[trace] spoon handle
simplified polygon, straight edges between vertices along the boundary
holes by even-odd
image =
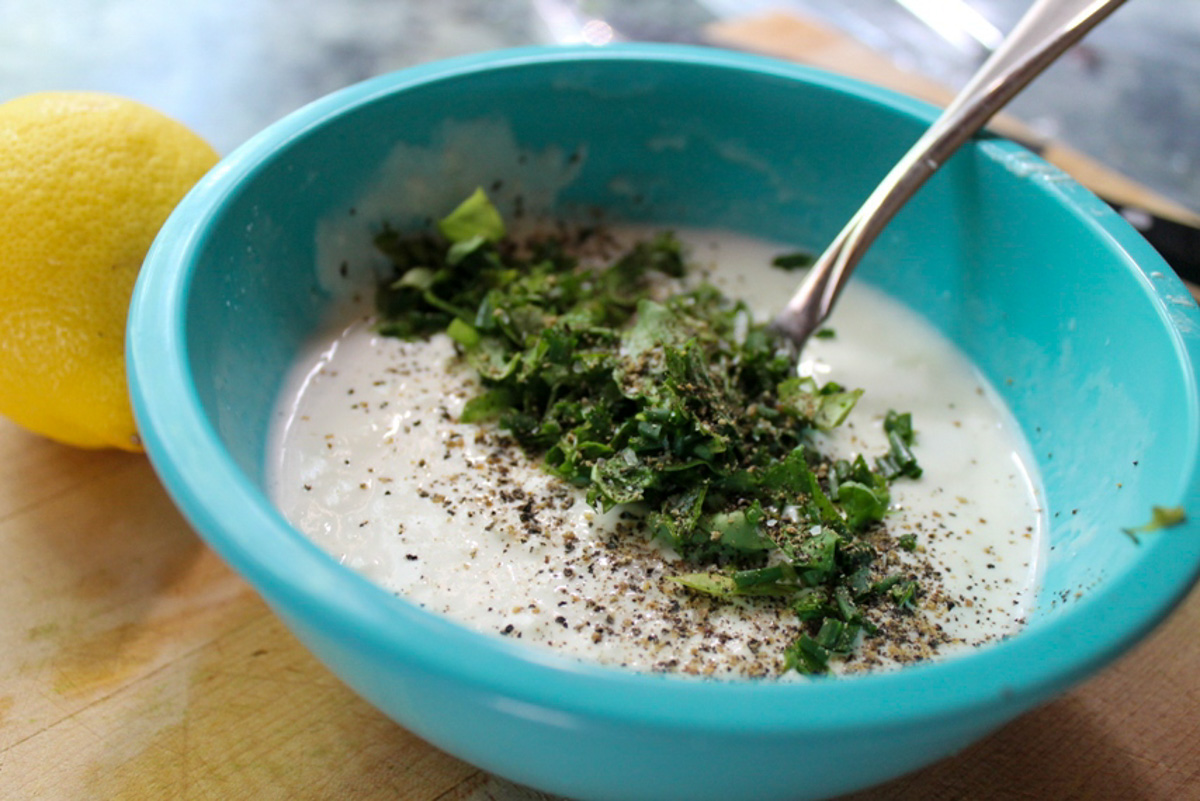
[[[828,316],[839,294],[868,247],[897,212],[938,168],[997,112],[1060,55],[1124,2],[1123,0],[1036,0],[1017,25],[928,129],[890,171],[817,260],[790,301],[772,325],[800,347]]]

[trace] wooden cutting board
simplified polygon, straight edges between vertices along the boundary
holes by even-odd
[[[248,587],[208,550],[177,514],[143,456],[81,451],[55,445],[0,420],[0,799],[186,799],[375,799],[524,801],[546,797],[492,777],[420,741],[356,697],[300,646]],[[1200,799],[1200,593],[1194,593],[1147,642],[1078,690],[1022,718],[955,757],[854,798],[860,801],[951,799],[1093,799],[1103,801]],[[754,27],[719,31],[727,44],[778,41],[778,22],[753,21]],[[855,47],[826,43],[826,50],[862,57]]]
[[[49,443],[0,419],[0,799],[363,799],[526,801],[546,796],[498,780],[427,745],[363,703],[309,655],[248,588],[194,535],[172,506],[143,456],[81,451]],[[1200,796],[1200,596],[1196,593],[1142,646],[1078,690],[1017,721],[954,758],[855,798],[865,801],[889,799],[1072,799],[1168,801]]]

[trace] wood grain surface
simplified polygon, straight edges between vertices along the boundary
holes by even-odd
[[[0,785],[0,799],[187,799],[376,799],[521,801],[546,797],[484,773],[423,743],[357,698],[306,651],[241,580],[230,572],[179,517],[143,456],[63,448],[0,421]],[[859,801],[891,799],[1093,799],[1105,801],[1200,799],[1200,594],[1194,594],[1146,643],[1078,690],[1024,717],[958,756],[855,798]]]

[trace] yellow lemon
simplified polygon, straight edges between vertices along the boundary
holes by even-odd
[[[125,381],[124,336],[127,311],[135,279],[153,238],[175,205],[219,157],[209,145],[181,124],[133,100],[92,92],[49,92],[30,95],[0,104],[0,414],[33,431],[70,445],[140,450]]]

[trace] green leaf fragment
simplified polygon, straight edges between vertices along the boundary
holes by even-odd
[[[862,390],[841,391],[831,384],[820,388],[812,377],[797,378],[793,377],[780,384],[777,389],[781,408],[788,413],[810,422],[821,430],[831,430],[842,424],[853,409],[862,394]]]
[[[778,255],[772,261],[772,265],[780,269],[788,271],[793,271],[810,267],[815,263],[816,257],[811,251],[796,251],[790,253]]]
[[[817,644],[826,649],[830,654],[849,654],[853,649],[861,630],[859,625],[831,618],[827,618],[823,623],[818,633],[814,639]]]
[[[728,549],[742,553],[766,551],[774,547],[775,543],[762,531],[761,524],[765,514],[756,500],[750,508],[718,513],[711,516],[708,525],[711,539]]]
[[[693,536],[697,531],[708,489],[707,485],[699,483],[685,491],[666,499],[658,510],[651,512],[647,519],[647,526],[654,536],[678,552],[684,552]],[[701,537],[707,536],[704,532],[700,532]]]
[[[838,499],[846,513],[847,524],[852,531],[861,531],[870,524],[882,520],[886,512],[889,498],[886,489],[880,491],[854,481],[848,481],[838,486]]]
[[[852,652],[863,628],[857,624],[826,618],[815,637],[803,633],[785,652],[785,662],[788,667],[807,674],[821,674],[827,672],[830,659],[837,654],[843,656]]]
[[[825,587],[803,587],[794,594],[791,606],[793,610],[802,621],[807,621],[821,619],[834,612],[829,603],[829,594]]]
[[[816,411],[812,419],[818,429],[829,431],[841,425],[853,409],[863,392],[860,388],[851,391],[822,394]]]
[[[785,671],[794,670],[803,674],[816,675],[827,673],[831,653],[806,633],[797,638],[784,652]]]
[[[661,352],[668,347],[675,347],[685,344],[688,339],[688,332],[680,323],[677,313],[673,309],[649,299],[641,299],[637,305],[637,313],[632,326],[625,331],[621,338],[621,350],[631,367],[640,367],[639,360],[647,353],[653,351]]]
[[[1188,520],[1185,510],[1182,506],[1176,507],[1153,506],[1151,512],[1151,520],[1140,526],[1124,528],[1121,530],[1136,543],[1140,543],[1139,534],[1150,533],[1184,524]]]
[[[502,414],[511,407],[511,397],[506,390],[499,389],[487,391],[470,399],[466,402],[460,415],[460,421],[464,423],[480,423],[499,419]]]
[[[521,358],[519,353],[514,353],[501,341],[494,337],[481,337],[465,354],[468,364],[480,373],[482,377],[494,382],[502,381],[514,373],[520,363]]]
[[[449,242],[457,244],[470,242],[476,239],[488,242],[498,242],[505,236],[506,230],[503,218],[482,189],[477,188],[471,195],[437,223],[438,230]],[[478,243],[470,248],[478,248]]]
[[[912,580],[902,580],[897,582],[888,589],[888,593],[895,605],[902,609],[911,610],[916,609],[916,600],[918,592],[918,586],[916,581]]]
[[[794,563],[798,569],[822,574],[821,578],[831,573],[836,568],[836,559],[838,548],[842,541],[840,536],[831,529],[818,527],[813,534],[803,541],[795,550]]]
[[[548,237],[513,245],[504,241],[505,223],[484,192],[478,190],[435,226],[442,239],[429,234],[406,237],[386,228],[375,240],[396,268],[377,293],[381,332],[410,338],[445,331],[480,378],[482,390],[464,405],[462,422],[498,424],[558,478],[586,490],[589,503],[602,510],[635,504],[648,532],[698,568],[671,579],[683,589],[717,598],[787,604],[814,635],[798,637],[784,655],[791,668],[820,674],[870,629],[859,606],[883,601],[912,606],[918,593],[915,581],[872,579],[873,550],[856,538],[887,515],[890,479],[918,476],[911,416],[890,413],[884,423],[890,449],[871,466],[863,456],[832,463],[815,452],[812,434],[842,426],[862,391],[796,377],[792,352],[745,307],[704,282],[665,298],[654,288],[687,272],[682,246],[668,231],[639,243],[606,264],[581,266],[565,240]],[[784,268],[799,266],[803,259],[794,253],[779,260]]]
[[[911,446],[914,442],[915,436],[910,413],[899,414],[892,409],[885,416],[883,427],[885,432],[896,435],[906,445]]]
[[[652,467],[644,463],[632,449],[626,448],[613,457],[597,459],[592,468],[591,481],[595,495],[600,501],[602,508],[606,510],[618,504],[632,503],[643,499],[646,488],[654,483],[657,474]]]
[[[474,327],[458,318],[454,318],[448,326],[446,332],[448,336],[456,342],[466,348],[470,348],[478,345],[481,341],[481,337],[479,333]]]
[[[797,575],[792,566],[786,563],[780,563],[768,567],[736,571],[733,575],[733,580],[739,594],[751,595],[792,596],[802,588],[796,585]]]
[[[449,265],[458,265],[470,255],[479,251],[489,240],[484,236],[480,234],[476,234],[466,239],[454,243],[447,252],[446,260]]]
[[[915,479],[920,477],[923,471],[911,449],[915,438],[910,413],[900,414],[890,410],[885,417],[883,426],[889,442],[889,451],[883,456],[876,459],[877,470],[888,480],[903,476]]]
[[[432,269],[425,267],[413,267],[405,272],[402,276],[391,284],[391,288],[396,289],[411,288],[421,290],[427,290],[433,285],[436,275]]]
[[[738,594],[736,585],[731,577],[718,573],[691,573],[671,577],[672,581],[697,592],[721,598],[730,598]]]

